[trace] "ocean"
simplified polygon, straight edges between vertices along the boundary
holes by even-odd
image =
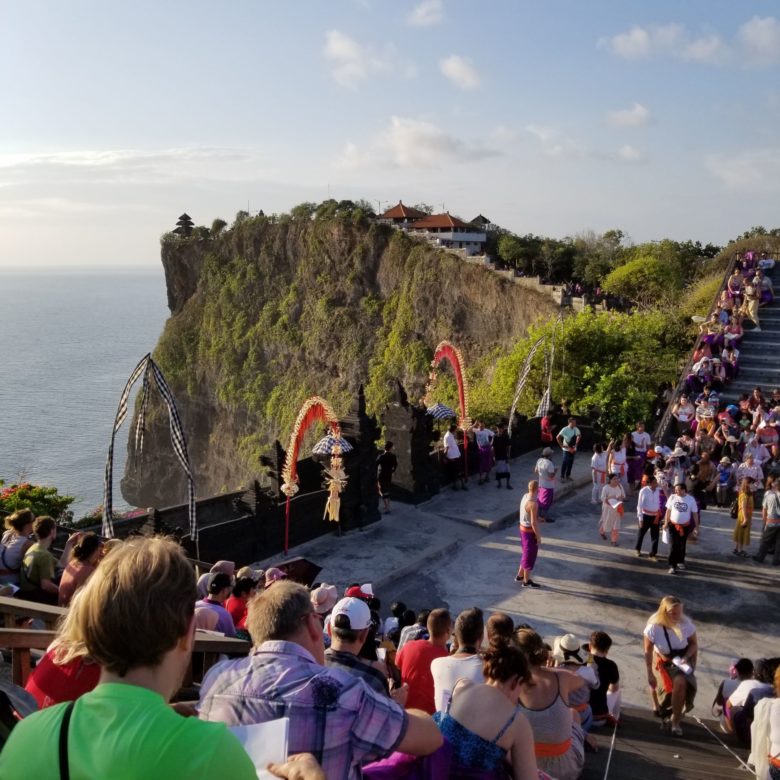
[[[76,518],[102,504],[104,467],[119,396],[133,368],[146,353],[153,350],[169,314],[162,268],[139,271],[116,272],[88,271],[27,273],[23,271],[0,273],[0,477],[8,484],[24,480],[57,488],[61,494],[76,496],[71,508]],[[116,437],[114,474],[114,505],[125,506],[118,488],[126,457],[128,418]]]

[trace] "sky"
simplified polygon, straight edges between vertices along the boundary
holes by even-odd
[[[238,210],[282,212],[303,201],[366,198],[383,209],[398,202],[427,203],[470,220],[480,212],[510,231],[560,237],[620,228],[635,242],[667,238],[724,243],[755,224],[777,227],[780,201],[780,3],[743,0],[591,0],[495,0],[478,4],[461,0],[285,0],[179,1],[0,0],[0,268],[159,268],[159,238],[185,210],[199,225],[232,218]]]

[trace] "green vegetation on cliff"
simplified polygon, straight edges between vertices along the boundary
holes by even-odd
[[[564,242],[502,236],[494,242],[521,265],[524,257],[542,257],[554,275],[568,268],[572,279],[599,286],[623,299],[623,312],[587,310],[566,316],[562,326],[555,325],[558,308],[551,295],[512,282],[505,277],[367,218],[369,204],[329,201],[322,204],[301,204],[288,215],[251,215],[240,211],[231,227],[218,219],[209,227],[196,228],[190,238],[164,235],[162,252],[172,313],[155,353],[182,407],[201,495],[246,483],[260,473],[260,460],[277,438],[285,444],[301,402],[314,393],[328,399],[340,416],[346,413],[363,383],[369,410],[380,414],[401,382],[414,402],[423,395],[433,349],[443,338],[453,341],[465,355],[471,394],[471,415],[493,423],[508,414],[519,370],[535,339],[544,334],[556,344],[552,381],[553,399],[567,399],[576,413],[598,412],[604,429],[615,434],[639,418],[647,418],[660,383],[675,380],[695,335],[690,316],[707,312],[733,250],[754,241],[753,235],[713,257],[715,247],[666,241],[624,247],[620,230]],[[546,386],[545,350],[538,352],[518,411],[532,415]],[[434,398],[455,407],[457,395],[451,375],[443,369]],[[143,486],[154,468],[168,468],[159,461],[137,464],[128,482]],[[151,436],[164,436],[165,416],[157,414]],[[139,505],[155,502],[138,495],[131,499]]]

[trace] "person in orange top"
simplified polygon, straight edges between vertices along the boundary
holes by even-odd
[[[435,711],[434,682],[431,667],[432,660],[450,655],[446,646],[451,634],[452,624],[451,616],[447,609],[439,608],[431,611],[427,623],[429,639],[412,640],[404,644],[396,657],[396,664],[401,673],[402,681],[409,686],[406,709],[419,709],[432,715]]]
[[[72,556],[63,573],[60,582],[58,600],[59,606],[68,607],[76,590],[83,585],[95,570],[102,555],[103,545],[102,540],[92,532],[87,532],[82,535],[72,549]]]

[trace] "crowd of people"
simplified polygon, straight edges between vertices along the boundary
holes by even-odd
[[[288,761],[272,770],[283,778],[415,777],[414,771],[432,772],[431,777],[501,778],[574,780],[582,773],[586,751],[596,746],[588,731],[614,723],[619,716],[619,671],[608,657],[611,637],[596,629],[585,644],[569,632],[548,645],[533,628],[499,612],[487,616],[480,608],[468,608],[455,617],[442,607],[415,612],[396,601],[383,620],[381,605],[370,584],[349,583],[343,590],[325,582],[306,587],[290,580],[280,568],[236,570],[230,561],[221,561],[199,579],[177,543],[163,538],[132,537],[111,546],[75,588],[53,644],[35,668],[26,685],[41,709],[18,723],[0,755],[0,777],[54,776],[66,766],[72,777],[251,777],[256,770],[235,737],[225,728],[288,718]],[[252,652],[214,665],[204,677],[197,702],[168,705],[179,690],[188,665],[196,628],[212,615],[211,630],[250,638]]]

